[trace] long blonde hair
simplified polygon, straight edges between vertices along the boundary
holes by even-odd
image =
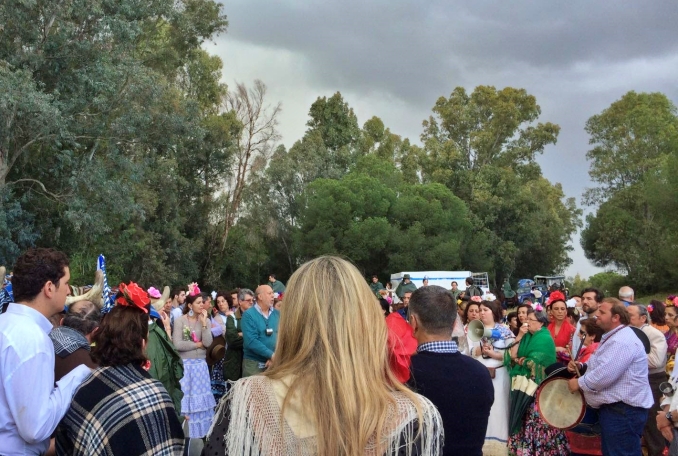
[[[314,421],[319,455],[362,455],[370,439],[381,445],[387,412],[396,406],[393,392],[401,392],[415,404],[420,424],[422,420],[422,410],[417,396],[397,380],[388,365],[387,329],[380,305],[356,267],[346,260],[331,256],[323,256],[303,264],[290,278],[285,295],[285,307],[281,313],[278,338],[273,365],[264,375],[272,379],[294,378],[283,402],[282,415],[291,398],[298,393],[303,399],[305,414]]]

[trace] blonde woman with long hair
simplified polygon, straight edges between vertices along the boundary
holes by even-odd
[[[380,305],[357,269],[348,261],[335,257],[325,256],[305,263],[290,277],[285,298],[285,310],[281,314],[276,351],[271,367],[263,374],[239,380],[221,402],[208,437],[205,454],[250,455],[348,455],[437,455],[442,453],[443,431],[441,417],[429,400],[412,392],[397,380],[389,367],[387,343],[387,329]]]

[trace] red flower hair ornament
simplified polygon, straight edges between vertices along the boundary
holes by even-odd
[[[119,293],[123,295],[114,300],[117,305],[135,307],[148,314],[148,310],[146,306],[150,303],[150,299],[146,291],[133,282],[127,284],[121,283],[119,286]]]
[[[565,302],[567,300],[566,299],[563,293],[559,291],[555,291],[550,294],[549,299],[547,303],[547,305],[549,305],[557,301],[561,301]]]

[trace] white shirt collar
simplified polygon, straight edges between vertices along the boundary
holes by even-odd
[[[8,307],[6,313],[20,315],[28,317],[32,320],[47,334],[49,334],[53,328],[52,323],[42,314],[29,305],[17,303],[11,303]]]

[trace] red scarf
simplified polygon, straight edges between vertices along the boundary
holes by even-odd
[[[566,347],[571,344],[572,338],[575,332],[576,328],[570,324],[566,317],[566,319],[563,322],[560,330],[557,335],[555,334],[556,326],[556,321],[553,322],[548,325],[548,329],[551,335],[554,340],[556,347]]]
[[[416,351],[418,344],[414,337],[412,328],[399,313],[393,312],[386,317],[386,324],[388,328],[388,339],[389,359],[391,368],[398,380],[404,383],[408,381],[410,377],[410,358]]]

